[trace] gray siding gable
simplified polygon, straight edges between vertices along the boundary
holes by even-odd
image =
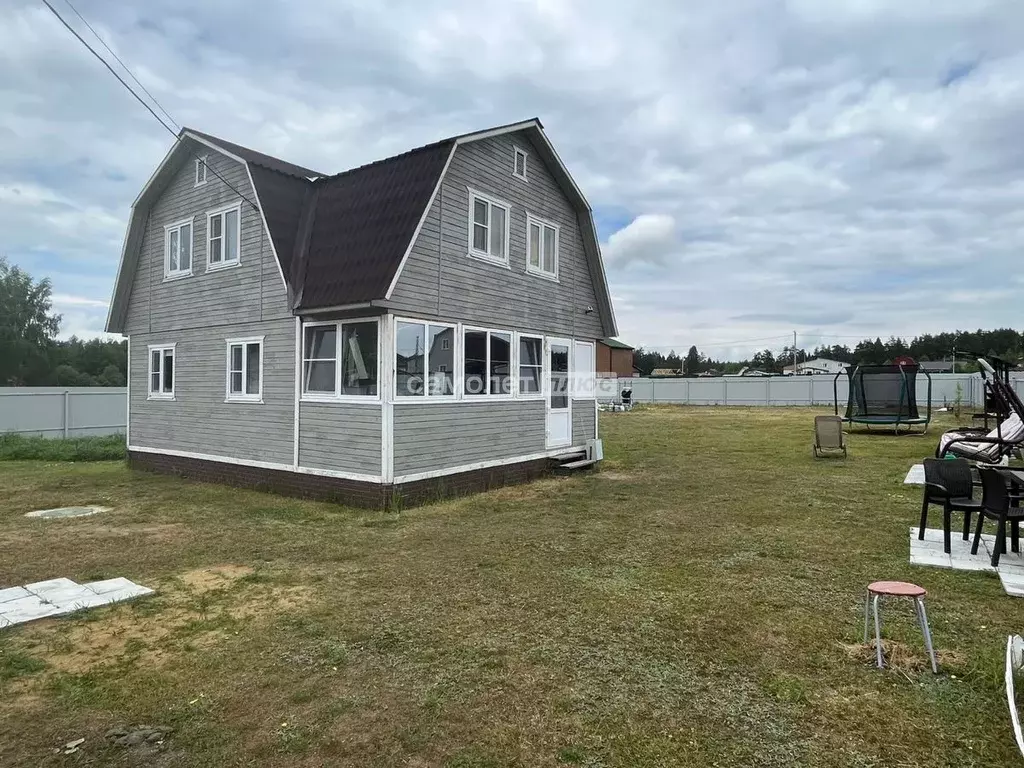
[[[393,312],[429,316],[479,325],[521,329],[585,339],[599,339],[603,333],[597,297],[583,245],[580,217],[525,130],[458,145],[391,297],[389,304]],[[485,193],[511,206],[508,268],[469,257],[469,189]],[[526,214],[558,224],[560,229],[558,283],[527,272]],[[527,151],[527,182],[513,176],[513,146]]]
[[[205,149],[185,154],[177,161],[180,166],[147,211],[137,212],[145,219],[127,309],[125,334],[150,333],[231,323],[256,322],[291,317],[287,292],[259,211],[247,202],[256,200],[244,165],[213,150]],[[207,272],[207,212],[241,201],[240,265]],[[192,276],[169,280],[164,278],[164,226],[190,218],[193,226]],[[195,158],[204,155],[210,167],[223,177],[234,189],[208,170],[206,185],[195,186]]]

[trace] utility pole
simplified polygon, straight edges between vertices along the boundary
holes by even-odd
[[[796,375],[798,371],[797,366],[797,333],[795,330],[793,333],[794,337],[793,352],[793,357],[794,375]]]

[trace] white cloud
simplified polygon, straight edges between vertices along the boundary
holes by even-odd
[[[676,239],[675,222],[671,216],[663,214],[641,214],[625,227],[612,234],[602,250],[607,263],[610,267],[624,268],[636,263],[664,266],[679,246]]]
[[[92,5],[81,10],[178,121],[325,171],[339,170],[462,131],[538,115],[598,214],[622,336],[633,343],[674,347],[776,337],[781,345],[795,328],[804,344],[843,336],[905,334],[954,328],[1019,324],[1018,298],[1003,287],[1019,279],[1024,229],[1024,6],[1015,0],[853,0],[687,4],[658,0],[635,7],[611,0],[510,3],[497,0],[265,3],[253,14],[237,0],[157,0],[139,5]],[[50,275],[59,295],[106,303],[131,202],[169,146],[169,137],[37,2],[15,0],[0,10],[0,253],[39,276]],[[65,301],[66,327],[92,332],[102,327],[102,306]],[[741,355],[745,344],[720,346]]]

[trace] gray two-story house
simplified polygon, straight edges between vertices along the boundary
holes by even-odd
[[[591,209],[547,138],[538,119],[448,139],[332,176],[303,168],[194,130],[184,129],[133,205],[106,329],[129,337],[128,450],[132,466],[222,482],[378,506],[517,482],[545,473],[555,464],[600,459],[593,377],[596,340],[617,333]]]

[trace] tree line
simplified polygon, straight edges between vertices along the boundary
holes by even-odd
[[[972,372],[977,370],[976,357],[993,355],[1015,362],[1024,358],[1024,333],[1005,328],[992,330],[960,331],[920,335],[908,341],[900,337],[890,336],[886,342],[879,338],[862,340],[852,347],[845,345],[820,345],[811,350],[796,349],[797,363],[817,358],[826,358],[854,365],[887,364],[900,357],[910,357],[919,362],[951,360],[955,355],[957,372]],[[634,353],[634,365],[644,376],[656,369],[671,369],[686,375],[739,373],[744,367],[777,374],[794,361],[793,348],[763,349],[744,361],[716,360],[700,353],[696,346],[691,346],[684,358],[673,350],[666,354],[656,350],[637,348]]]
[[[34,281],[28,273],[0,257],[0,386],[125,386],[127,379],[127,345],[125,341],[83,340],[73,337],[65,341],[57,340],[62,318],[52,308],[50,280]]]

